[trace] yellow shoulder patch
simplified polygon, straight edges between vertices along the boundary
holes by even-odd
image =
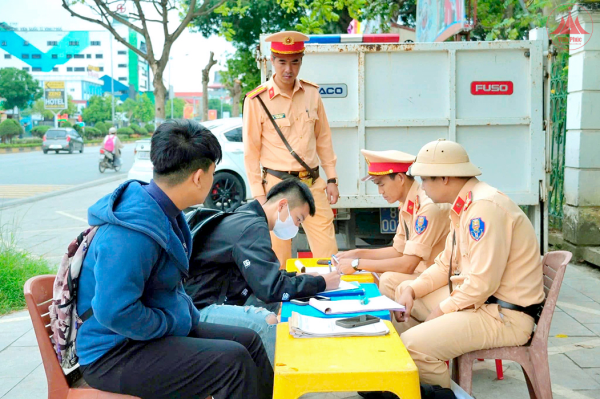
[[[317,88],[319,88],[319,85],[315,83],[302,79],[299,80],[302,82],[308,84]]]
[[[267,90],[267,87],[264,85],[262,85],[260,86],[249,92],[248,92],[246,96],[251,99],[255,97],[266,90]]]

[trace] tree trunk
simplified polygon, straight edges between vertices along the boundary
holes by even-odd
[[[241,83],[239,79],[235,79],[233,87],[230,91],[232,98],[232,117],[239,117],[239,105],[241,94]]]
[[[209,61],[205,68],[202,71],[203,97],[202,95],[203,107],[203,121],[208,121],[208,104],[209,100],[208,95],[208,91],[209,75],[210,69],[218,62],[214,58],[214,54],[211,50]]]
[[[163,78],[164,66],[162,69],[156,64],[150,66],[154,76],[153,83],[154,87],[155,105],[155,121],[156,127],[165,120],[166,116],[165,105],[166,107],[166,96],[167,90],[163,82]]]
[[[338,26],[338,30],[339,29],[341,33],[347,33],[348,27],[351,22],[352,22],[353,18],[350,16],[349,11],[347,7],[344,7],[339,14],[339,18],[337,22]]]

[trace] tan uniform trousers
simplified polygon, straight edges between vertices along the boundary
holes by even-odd
[[[309,217],[301,224],[306,234],[313,257],[328,258],[337,253],[338,249],[335,234],[335,230],[333,222],[334,216],[325,191],[327,183],[323,178],[318,178],[310,188],[315,201],[316,212],[313,217]],[[278,238],[271,232],[272,247],[277,256],[282,268],[285,268],[286,260],[291,258],[291,240],[282,240]],[[267,182],[264,186],[265,192],[282,180],[268,173],[266,177]]]
[[[457,312],[449,313],[411,328],[400,336],[418,369],[421,382],[449,388],[451,383],[450,374],[445,362],[466,353],[478,350],[509,346],[522,346],[529,340],[533,330],[534,324],[533,318],[521,312],[504,309],[499,314],[499,306],[491,303],[476,310],[462,310]]]
[[[385,272],[380,276],[379,285],[379,289],[382,295],[386,296],[395,301],[395,294],[397,289],[403,282],[415,280],[421,273],[420,272],[416,272],[412,274],[408,274],[396,272]]]
[[[411,318],[405,322],[399,323],[393,320],[393,323],[399,335],[413,327],[418,325],[426,320],[429,315],[441,302],[449,296],[449,291],[447,286],[444,286],[424,297],[415,300],[411,312]],[[412,281],[408,280],[396,287],[394,300],[399,300],[404,289],[410,285]]]

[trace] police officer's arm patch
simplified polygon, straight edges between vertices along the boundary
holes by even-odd
[[[469,232],[471,237],[476,241],[480,241],[483,236],[484,236],[485,232],[485,222],[481,219],[483,218],[474,218],[470,220],[469,225]]]
[[[426,231],[426,230],[428,226],[428,219],[424,216],[418,216],[415,222],[415,232],[419,235]]]

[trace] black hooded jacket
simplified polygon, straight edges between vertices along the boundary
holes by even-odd
[[[188,218],[193,236],[193,246],[189,269],[190,276],[185,284],[186,291],[191,297],[196,307],[201,309],[212,304],[243,305],[253,292],[258,299],[266,303],[286,301],[296,298],[311,296],[325,290],[326,284],[322,276],[298,275],[280,270],[280,264],[273,250],[266,215],[258,201],[252,201],[232,213],[220,215],[214,211],[203,209],[197,210],[198,214]],[[198,230],[193,227],[196,221],[205,217],[201,213],[218,216]]]

